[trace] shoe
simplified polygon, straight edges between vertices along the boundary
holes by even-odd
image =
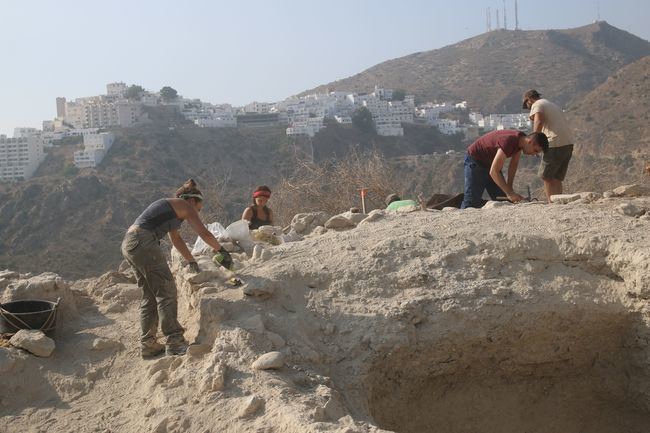
[[[143,359],[151,358],[157,356],[161,354],[165,351],[165,346],[159,343],[154,339],[152,339],[145,342],[141,342],[141,355]]]
[[[187,345],[186,341],[181,343],[177,343],[169,344],[165,347],[165,356],[181,355],[185,355],[187,351]]]

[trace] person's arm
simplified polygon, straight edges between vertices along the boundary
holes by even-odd
[[[170,230],[168,235],[173,245],[176,249],[183,257],[187,263],[196,262],[195,258],[194,258],[180,234],[179,231],[174,229],[175,230]]]
[[[205,226],[200,219],[195,209],[188,203],[184,200],[180,199],[171,199],[170,202],[178,218],[188,221],[188,222],[192,228],[197,234],[202,239],[211,247],[215,250],[220,250],[221,246],[214,236],[212,234]]]
[[[541,112],[537,112],[533,117],[533,132],[542,132],[543,127],[544,123],[544,114]]]
[[[244,220],[251,221],[253,217],[253,211],[251,207],[247,207],[243,213],[241,219]]]
[[[511,157],[508,169],[508,177],[507,182],[508,186],[512,189],[513,187],[515,175],[517,170],[521,155],[521,151],[518,151]]]
[[[513,188],[507,183],[501,172],[501,170],[507,158],[506,154],[504,153],[502,149],[498,149],[497,153],[492,163],[489,173],[491,177],[494,181],[506,194],[508,199],[513,202],[520,202],[523,198],[522,196],[514,192]],[[514,182],[514,172],[512,176]],[[509,177],[510,179],[510,172]]]
[[[268,209],[268,225],[273,225],[273,213],[271,209]]]

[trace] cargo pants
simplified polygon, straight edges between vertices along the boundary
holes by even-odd
[[[183,329],[177,319],[177,289],[165,257],[158,240],[153,232],[139,228],[127,232],[122,243],[121,250],[124,257],[130,265],[135,273],[138,285],[142,292],[140,307],[141,342],[145,343],[156,338],[159,320],[162,332],[166,339],[166,344],[174,344],[183,341]]]

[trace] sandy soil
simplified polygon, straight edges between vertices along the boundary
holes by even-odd
[[[181,319],[194,346],[187,356],[141,360],[138,351],[138,289],[124,274],[113,272],[96,279],[61,283],[38,295],[67,295],[53,357],[39,358],[18,349],[0,347],[0,432],[378,432],[513,433],[517,432],[609,433],[650,431],[650,349],[650,214],[650,197],[583,200],[563,205],[505,205],[481,210],[421,212],[383,215],[345,231],[320,230],[301,241],[267,248],[271,253],[252,260],[238,255],[243,288],[226,284],[230,275],[210,266],[209,257],[201,257],[202,275],[191,275],[175,261],[172,266],[178,284]],[[251,366],[263,353],[278,352],[281,368],[258,371]],[[628,216],[630,203],[642,216]],[[3,300],[7,300],[13,286],[7,285]]]

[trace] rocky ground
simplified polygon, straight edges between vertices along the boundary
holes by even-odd
[[[7,432],[381,432],[579,433],[648,432],[650,425],[650,201],[647,190],[628,188],[617,193],[573,195],[551,205],[490,203],[485,209],[394,213],[375,212],[367,217],[348,213],[328,220],[327,215],[302,215],[294,220],[295,241],[257,249],[254,255],[235,254],[237,275],[245,284],[240,287],[228,283],[233,274],[215,267],[207,256],[200,258],[201,274],[190,274],[172,253],[172,267],[179,291],[180,315],[188,337],[194,344],[187,355],[144,360],[138,356],[138,291],[127,272],[112,272],[95,279],[67,282],[50,273],[37,276],[0,273],[2,301],[31,297],[41,299],[61,297],[60,327],[52,337],[57,345],[50,357],[39,357],[15,347],[0,347],[0,431]]]

